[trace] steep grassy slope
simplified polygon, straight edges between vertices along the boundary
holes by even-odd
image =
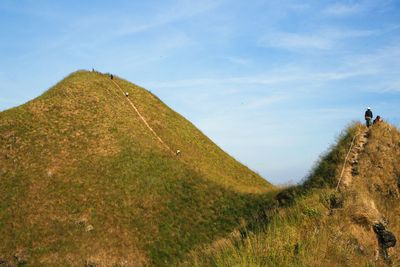
[[[260,177],[222,151],[189,122],[169,108],[149,92],[124,80],[114,77],[114,81],[125,91],[157,134],[174,150],[182,150],[181,156],[175,156],[160,143],[144,124],[118,89],[108,76],[98,73],[79,71],[69,76],[38,98],[19,107],[0,113],[0,257],[9,262],[22,261],[26,258],[30,266],[81,266],[86,262],[103,266],[170,265],[184,256],[190,249],[225,235],[233,230],[242,219],[249,219],[265,200],[272,186]]]
[[[250,231],[233,234],[231,238],[222,239],[199,251],[194,251],[191,259],[181,265],[210,266],[377,266],[400,266],[400,250],[398,245],[388,249],[390,258],[385,260],[376,235],[372,228],[374,224],[381,223],[398,238],[400,237],[400,209],[398,203],[400,196],[400,133],[396,128],[384,123],[373,126],[366,135],[367,141],[364,148],[357,145],[366,129],[358,124],[351,126],[332,149],[324,156],[303,185],[286,189],[277,195],[277,203],[268,207],[265,211],[265,220]],[[350,159],[352,168],[351,176],[347,183],[340,184],[338,192],[335,189],[342,170],[344,160],[354,136],[356,135],[354,148],[356,159]]]

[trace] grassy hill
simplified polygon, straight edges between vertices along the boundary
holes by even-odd
[[[188,121],[165,105],[155,96],[142,88],[116,77],[112,80],[124,91],[129,92],[129,97],[154,131],[172,151],[181,150],[179,157],[171,153],[150,131],[109,76],[94,72],[79,71],[70,75],[39,97],[23,105],[0,113],[0,258],[9,263],[43,266],[169,266],[184,258],[186,253],[193,249],[229,234],[244,220],[249,220],[270,197],[271,185],[220,149]]]
[[[264,212],[264,220],[255,224],[252,228],[234,232],[229,238],[224,238],[193,252],[191,258],[180,265],[185,266],[400,266],[400,252],[399,245],[388,249],[389,258],[385,259],[378,237],[374,230],[374,225],[380,223],[396,237],[400,238],[400,208],[398,204],[400,197],[400,133],[397,128],[385,123],[372,126],[369,131],[361,124],[354,124],[345,131],[338,141],[320,160],[303,184],[285,189],[276,195],[276,201],[266,206]],[[344,164],[348,151],[350,151],[348,161]]]

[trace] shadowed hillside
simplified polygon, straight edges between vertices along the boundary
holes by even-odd
[[[192,252],[192,257],[181,265],[186,266],[389,266],[400,266],[400,252],[398,244],[392,248],[394,238],[400,238],[399,202],[400,196],[400,131],[387,123],[380,123],[369,130],[359,124],[349,127],[327,154],[323,156],[303,184],[285,189],[277,195],[275,204],[272,203],[264,209],[264,220],[256,223],[253,227],[232,233],[231,237],[218,240],[214,244]]]
[[[13,264],[28,262],[29,266],[115,266],[171,265],[193,248],[225,236],[237,228],[241,221],[250,219],[269,197],[270,184],[225,153],[184,118],[169,108],[149,92],[124,80],[95,72],[79,71],[69,76],[38,98],[18,107],[0,113],[0,259]],[[116,85],[129,94],[129,98],[157,135],[172,151],[168,150],[148,128]],[[171,152],[181,150],[179,157]]]

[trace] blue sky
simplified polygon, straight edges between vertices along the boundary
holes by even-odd
[[[400,126],[399,108],[400,104],[400,1],[380,0],[350,1],[322,1],[258,0],[236,1],[221,0],[105,1],[87,1],[0,0],[0,111],[19,105],[39,95],[68,74],[78,69],[95,69],[116,74],[152,91],[171,107],[185,116],[226,151],[273,183],[278,184],[302,180],[322,152],[327,150],[344,127],[353,120],[361,120],[366,107],[371,106],[374,112],[395,125]]]

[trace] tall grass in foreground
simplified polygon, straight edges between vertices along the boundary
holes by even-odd
[[[331,189],[319,189],[314,191],[312,197],[297,199],[296,204],[283,210],[277,210],[263,231],[255,232],[250,232],[243,239],[239,233],[229,239],[222,240],[205,249],[200,253],[194,253],[191,259],[181,265],[183,266],[193,265],[198,266],[368,266],[368,260],[353,255],[361,255],[356,240],[352,241],[351,235],[341,231],[339,226],[343,217],[328,217],[329,210],[326,198],[333,193]]]

